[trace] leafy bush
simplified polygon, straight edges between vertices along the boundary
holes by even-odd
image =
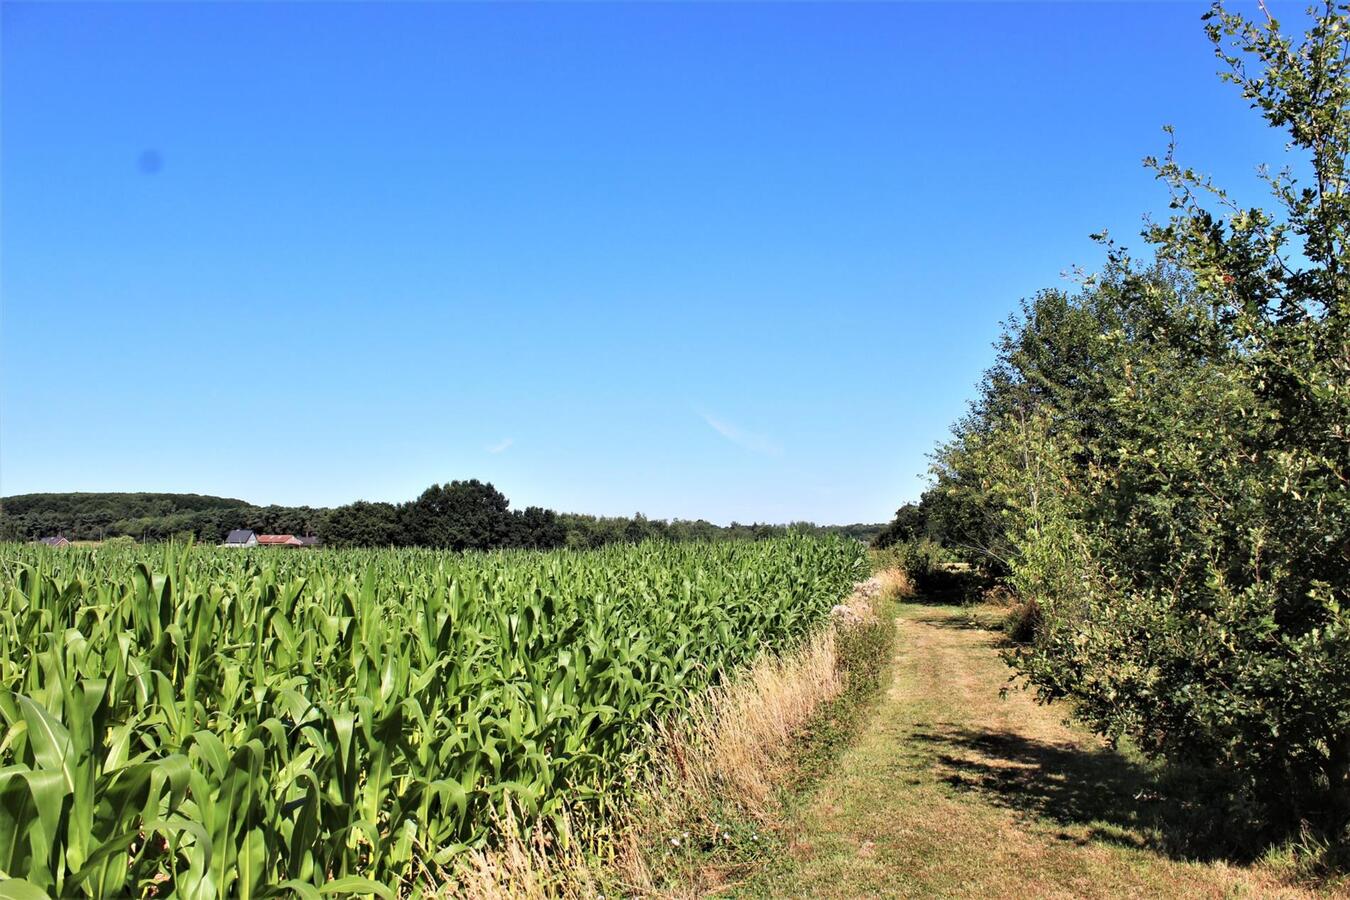
[[[930,601],[957,602],[969,602],[977,599],[989,580],[984,572],[961,560],[957,553],[929,539],[893,543],[885,549],[874,551],[876,564],[879,569],[894,568],[904,573],[917,596]]]
[[[883,550],[876,552],[881,568],[895,568],[904,572],[912,578],[918,574],[931,572],[942,565],[954,562],[954,556],[939,544],[927,539],[900,542],[892,544]]]

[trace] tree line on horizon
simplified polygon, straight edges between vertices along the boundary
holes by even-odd
[[[221,543],[232,529],[247,529],[262,534],[316,535],[326,547],[357,547],[415,546],[456,550],[586,548],[654,539],[683,541],[756,540],[790,533],[837,534],[868,543],[882,528],[881,524],[822,526],[811,523],[718,525],[704,520],[656,520],[638,513],[630,517],[561,513],[533,505],[517,511],[494,485],[473,479],[429,486],[418,498],[402,503],[360,501],[331,508],[303,506],[256,506],[239,499],[193,494],[151,493],[39,493],[0,498],[0,540],[31,540],[60,534],[71,540],[100,540],[126,536],[142,542],[191,539],[209,544]]]

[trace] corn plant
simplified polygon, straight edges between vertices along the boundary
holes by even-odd
[[[651,727],[684,711],[693,696],[768,649],[784,649],[808,634],[862,571],[862,551],[852,542],[792,537],[752,544],[649,544],[584,552],[452,554],[415,550],[245,551],[170,545],[157,548],[64,549],[0,546],[0,877],[0,897],[56,896],[313,897],[357,892],[392,898],[426,864],[447,865],[463,850],[492,840],[492,821],[510,807],[539,822],[581,809],[602,815],[641,769]]]

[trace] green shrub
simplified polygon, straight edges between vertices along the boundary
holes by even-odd
[[[844,676],[844,689],[820,710],[800,738],[801,744],[797,751],[795,786],[799,788],[827,773],[841,749],[854,738],[873,697],[880,691],[885,673],[891,659],[896,637],[896,621],[888,604],[884,603],[877,608],[878,618],[838,630],[835,646],[837,670]]]
[[[983,570],[961,560],[955,552],[929,539],[921,539],[896,543],[884,549],[874,551],[874,564],[878,569],[895,568],[905,573],[918,597],[924,600],[957,603],[973,602],[979,599],[983,591],[989,584],[989,577]]]

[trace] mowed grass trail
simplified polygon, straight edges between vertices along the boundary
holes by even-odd
[[[1065,708],[1037,705],[1031,695],[1015,689],[1000,697],[1011,673],[997,651],[1002,637],[993,627],[996,611],[911,604],[901,607],[893,674],[856,742],[802,800],[788,833],[789,854],[736,891],[743,896],[802,897],[938,896],[987,897],[1312,897],[1312,892],[1291,886],[1270,866],[1191,860],[1159,850],[1171,843],[1157,809],[1157,783],[1150,769],[1108,748],[1086,731],[1064,724]]]

